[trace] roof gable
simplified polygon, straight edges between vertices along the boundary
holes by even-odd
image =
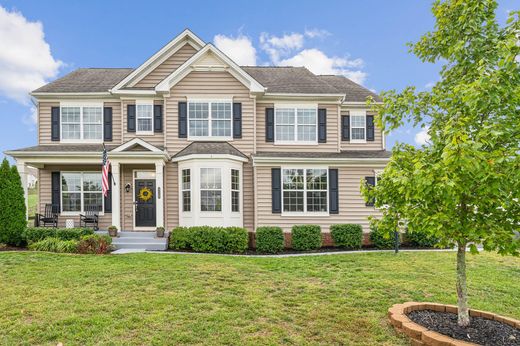
[[[133,87],[146,76],[153,71],[170,57],[187,44],[191,45],[197,51],[203,47],[205,43],[198,37],[188,29],[186,29],[167,44],[156,53],[137,68],[130,74],[116,85],[110,92],[116,92],[125,87]]]
[[[162,149],[155,146],[139,138],[135,138],[109,151],[114,153],[131,151],[148,152],[162,153],[163,151]]]

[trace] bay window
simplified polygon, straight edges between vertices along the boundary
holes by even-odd
[[[200,193],[201,211],[222,211],[222,193],[221,170],[220,168],[200,168]]]
[[[153,134],[153,101],[136,101],[136,114],[137,134]]]
[[[234,212],[239,212],[240,210],[240,174],[239,170],[235,169],[231,169],[231,211]]]
[[[282,182],[283,196],[282,200],[284,212],[290,212],[302,213],[307,212],[311,213],[316,212],[328,212],[328,170],[325,168],[289,168],[282,170]]]
[[[61,140],[66,141],[84,140],[89,141],[102,141],[103,137],[103,106],[95,104],[89,105],[74,105],[62,104],[60,113],[61,115]]]
[[[186,212],[190,212],[191,210],[191,170],[189,169],[185,169],[183,170],[182,171],[182,197],[183,211]]]
[[[193,138],[202,137],[212,137],[231,138],[232,132],[232,103],[229,101],[190,101],[188,104],[188,129],[189,137]]]
[[[282,106],[275,108],[275,142],[282,143],[292,143],[296,142],[307,143],[317,143],[317,107],[296,107]]]
[[[91,208],[100,212],[103,211],[103,207],[104,201],[102,193],[102,179],[101,172],[62,172],[61,177],[61,198],[62,212],[67,213],[79,213]]]

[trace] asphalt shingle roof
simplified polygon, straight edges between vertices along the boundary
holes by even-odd
[[[337,91],[345,94],[345,101],[350,102],[364,102],[368,96],[372,96],[375,101],[381,101],[380,97],[376,94],[360,85],[343,76],[333,75],[318,75],[317,77],[323,81],[331,85],[337,89]]]
[[[66,92],[106,92],[122,80],[134,70],[131,68],[80,68],[58,79],[35,90],[32,92],[68,93]]]
[[[40,145],[22,148],[14,150],[9,150],[15,152],[102,152],[103,148],[102,144],[60,144],[58,145]],[[107,150],[111,150],[117,147],[119,145],[106,145]]]
[[[175,158],[195,154],[224,154],[247,158],[247,156],[230,144],[226,142],[193,142],[173,156],[171,157]]]

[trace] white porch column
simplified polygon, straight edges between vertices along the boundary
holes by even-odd
[[[120,162],[111,162],[111,169],[113,180],[110,182],[112,191],[112,225],[116,226],[120,232],[121,230],[121,210],[120,206],[121,196],[120,198],[121,190],[120,167]]]
[[[28,220],[28,197],[27,174],[28,174],[27,170],[27,166],[25,162],[23,161],[17,161],[17,169],[21,179],[21,183],[24,191],[24,195],[26,210],[26,220]]]
[[[164,161],[158,161],[155,163],[156,183],[156,227],[165,227],[164,220],[164,172],[163,174],[164,168]]]

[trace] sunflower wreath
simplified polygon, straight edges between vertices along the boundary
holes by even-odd
[[[145,202],[151,199],[153,195],[152,191],[147,187],[142,187],[144,188],[141,188],[138,195],[139,199]]]

